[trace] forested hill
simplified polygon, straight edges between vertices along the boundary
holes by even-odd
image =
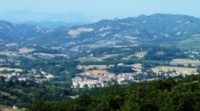
[[[28,107],[27,111],[199,111],[200,107],[200,76],[191,75],[185,78],[179,80],[170,78],[166,80],[158,80],[140,84],[135,84],[124,86],[120,86],[118,85],[106,88],[100,89],[95,89],[90,91],[86,94],[81,96],[78,98],[73,100],[60,102],[44,101],[40,101]]]
[[[173,44],[177,45],[182,44],[191,40],[199,41],[200,25],[200,19],[194,17],[183,15],[159,14],[154,14],[149,16],[143,15],[136,17],[131,17],[123,19],[106,20],[102,20],[98,22],[90,24],[75,27],[67,28],[63,28],[49,31],[33,37],[32,39],[27,41],[28,43],[32,43],[40,45],[51,46],[53,45],[65,47],[71,47],[69,48],[75,47],[86,46],[84,47],[92,48],[102,46],[125,46],[145,44]]]
[[[200,25],[200,19],[194,17],[183,15],[159,14],[154,14],[149,16],[143,15],[136,17],[131,17],[123,19],[104,20],[94,23],[90,24],[71,27],[63,27],[46,29],[38,26],[27,25],[23,24],[15,24],[8,22],[4,21],[0,21],[0,43],[6,43],[15,42],[22,45],[26,44],[33,45],[46,46],[50,48],[53,47],[63,47],[67,49],[71,49],[75,48],[77,49],[83,47],[87,47],[87,49],[105,46],[115,47],[124,46],[133,46],[142,44],[171,45],[186,45],[194,43],[199,43]]]

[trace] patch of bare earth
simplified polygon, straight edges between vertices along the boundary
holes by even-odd
[[[23,54],[32,52],[36,49],[26,48],[21,48],[18,50],[20,51],[18,52]]]
[[[90,32],[94,30],[93,28],[86,28],[82,27],[84,28],[73,29],[75,30],[69,30],[68,33],[71,37],[75,37],[81,34],[82,33],[86,32]]]
[[[174,59],[169,63],[172,65],[181,65],[188,66],[189,64],[196,67],[200,65],[200,61],[196,60],[186,59]]]
[[[180,67],[166,66],[157,66],[159,67],[151,68],[153,72],[158,72],[162,71],[165,72],[170,71],[174,71],[175,69],[176,72],[185,73],[196,73],[197,69],[198,68],[192,68],[184,67]]]

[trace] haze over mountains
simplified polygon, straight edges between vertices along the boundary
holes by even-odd
[[[40,26],[44,28],[50,28],[65,27],[79,26],[85,24],[87,23],[85,22],[86,23],[79,22],[81,23],[77,22],[70,22],[58,21],[52,22],[54,21],[48,21],[36,22],[31,21],[23,23],[26,24],[31,25]]]
[[[43,46],[54,47],[74,48],[87,47],[88,49],[93,48],[105,46],[114,47],[130,46],[142,44],[155,44],[170,45],[168,44],[178,45],[189,44],[195,41],[198,42],[200,37],[200,19],[191,16],[181,15],[159,14],[156,14],[148,16],[142,15],[137,17],[133,17],[122,19],[106,20],[102,20],[98,22],[90,24],[71,27],[64,27],[48,29],[43,28],[39,26],[30,25],[24,24],[15,24],[8,22],[4,21],[0,21],[0,35],[1,43],[9,43],[13,42],[31,44],[35,44]]]
[[[74,12],[58,13],[52,13],[36,12],[28,10],[14,10],[16,11],[11,11],[5,12],[0,13],[0,18],[5,20],[10,21],[14,23],[18,23],[31,22],[29,21],[36,22],[49,21],[56,22],[63,21],[68,23],[68,22],[72,23],[70,22],[77,23],[75,22],[82,23],[88,23],[92,21],[92,18],[85,15],[79,12]]]

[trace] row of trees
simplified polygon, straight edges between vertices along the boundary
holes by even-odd
[[[136,72],[131,68],[133,67],[127,66],[119,66],[115,65],[112,67],[107,68],[107,70],[111,73],[119,74],[122,73],[131,73]]]

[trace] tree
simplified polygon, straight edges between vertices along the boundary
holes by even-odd
[[[156,106],[152,104],[144,104],[146,105],[142,105],[140,108],[140,111],[159,111],[159,108]]]

